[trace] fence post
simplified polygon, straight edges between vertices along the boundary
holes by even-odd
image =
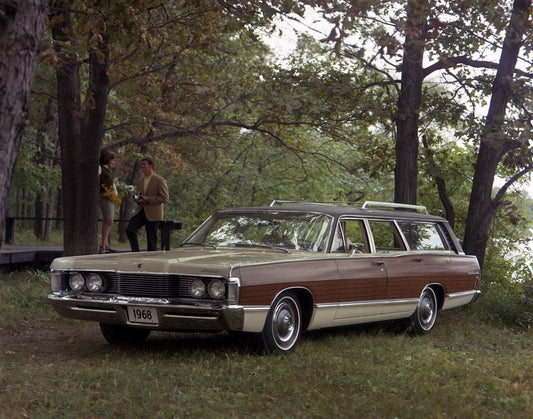
[[[5,222],[5,242],[6,244],[13,243],[14,241],[15,223],[15,219],[12,217],[6,217]]]

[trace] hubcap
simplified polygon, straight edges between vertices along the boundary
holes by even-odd
[[[433,315],[433,310],[432,305],[429,299],[425,299],[421,308],[421,314],[422,320],[426,323],[430,322]]]
[[[419,317],[422,324],[426,329],[431,327],[435,317],[435,311],[434,302],[430,295],[425,294],[420,302],[419,307]]]
[[[281,349],[286,350],[290,349],[294,344],[298,338],[299,322],[300,321],[297,309],[292,303],[292,299],[290,299],[280,301],[276,308],[272,321],[272,334],[277,346]]]
[[[293,315],[291,311],[285,306],[280,312],[276,320],[276,324],[277,334],[282,341],[287,341],[290,337],[294,331],[294,324]]]

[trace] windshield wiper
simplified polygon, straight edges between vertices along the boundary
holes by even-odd
[[[181,244],[177,247],[182,247],[190,245],[191,246],[199,246],[210,247],[216,249],[216,246],[208,243],[194,242],[186,242]]]

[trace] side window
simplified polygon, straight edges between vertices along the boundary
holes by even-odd
[[[369,221],[370,226],[372,233],[376,250],[378,252],[385,252],[405,250],[404,246],[396,229],[393,222],[375,221]]]
[[[432,224],[425,224],[404,222],[402,223],[398,223],[409,245],[412,250],[446,250],[447,247],[436,225]]]
[[[355,249],[357,252],[368,253],[369,251],[369,247],[363,223],[361,220],[342,220],[339,224],[334,240],[332,248],[332,252],[351,252]]]

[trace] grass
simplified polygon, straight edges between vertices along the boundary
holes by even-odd
[[[305,333],[296,351],[286,356],[259,356],[249,350],[245,340],[230,334],[198,334],[154,333],[143,347],[112,347],[100,335],[98,324],[62,319],[53,312],[46,301],[48,286],[45,273],[33,272],[0,275],[0,297],[2,302],[0,328],[0,418],[27,417],[141,417],[160,418],[183,417],[316,417],[415,418],[428,416],[457,418],[498,417],[533,417],[533,331],[481,320],[475,306],[440,313],[436,328],[428,335],[416,337],[394,331],[382,324]]]

